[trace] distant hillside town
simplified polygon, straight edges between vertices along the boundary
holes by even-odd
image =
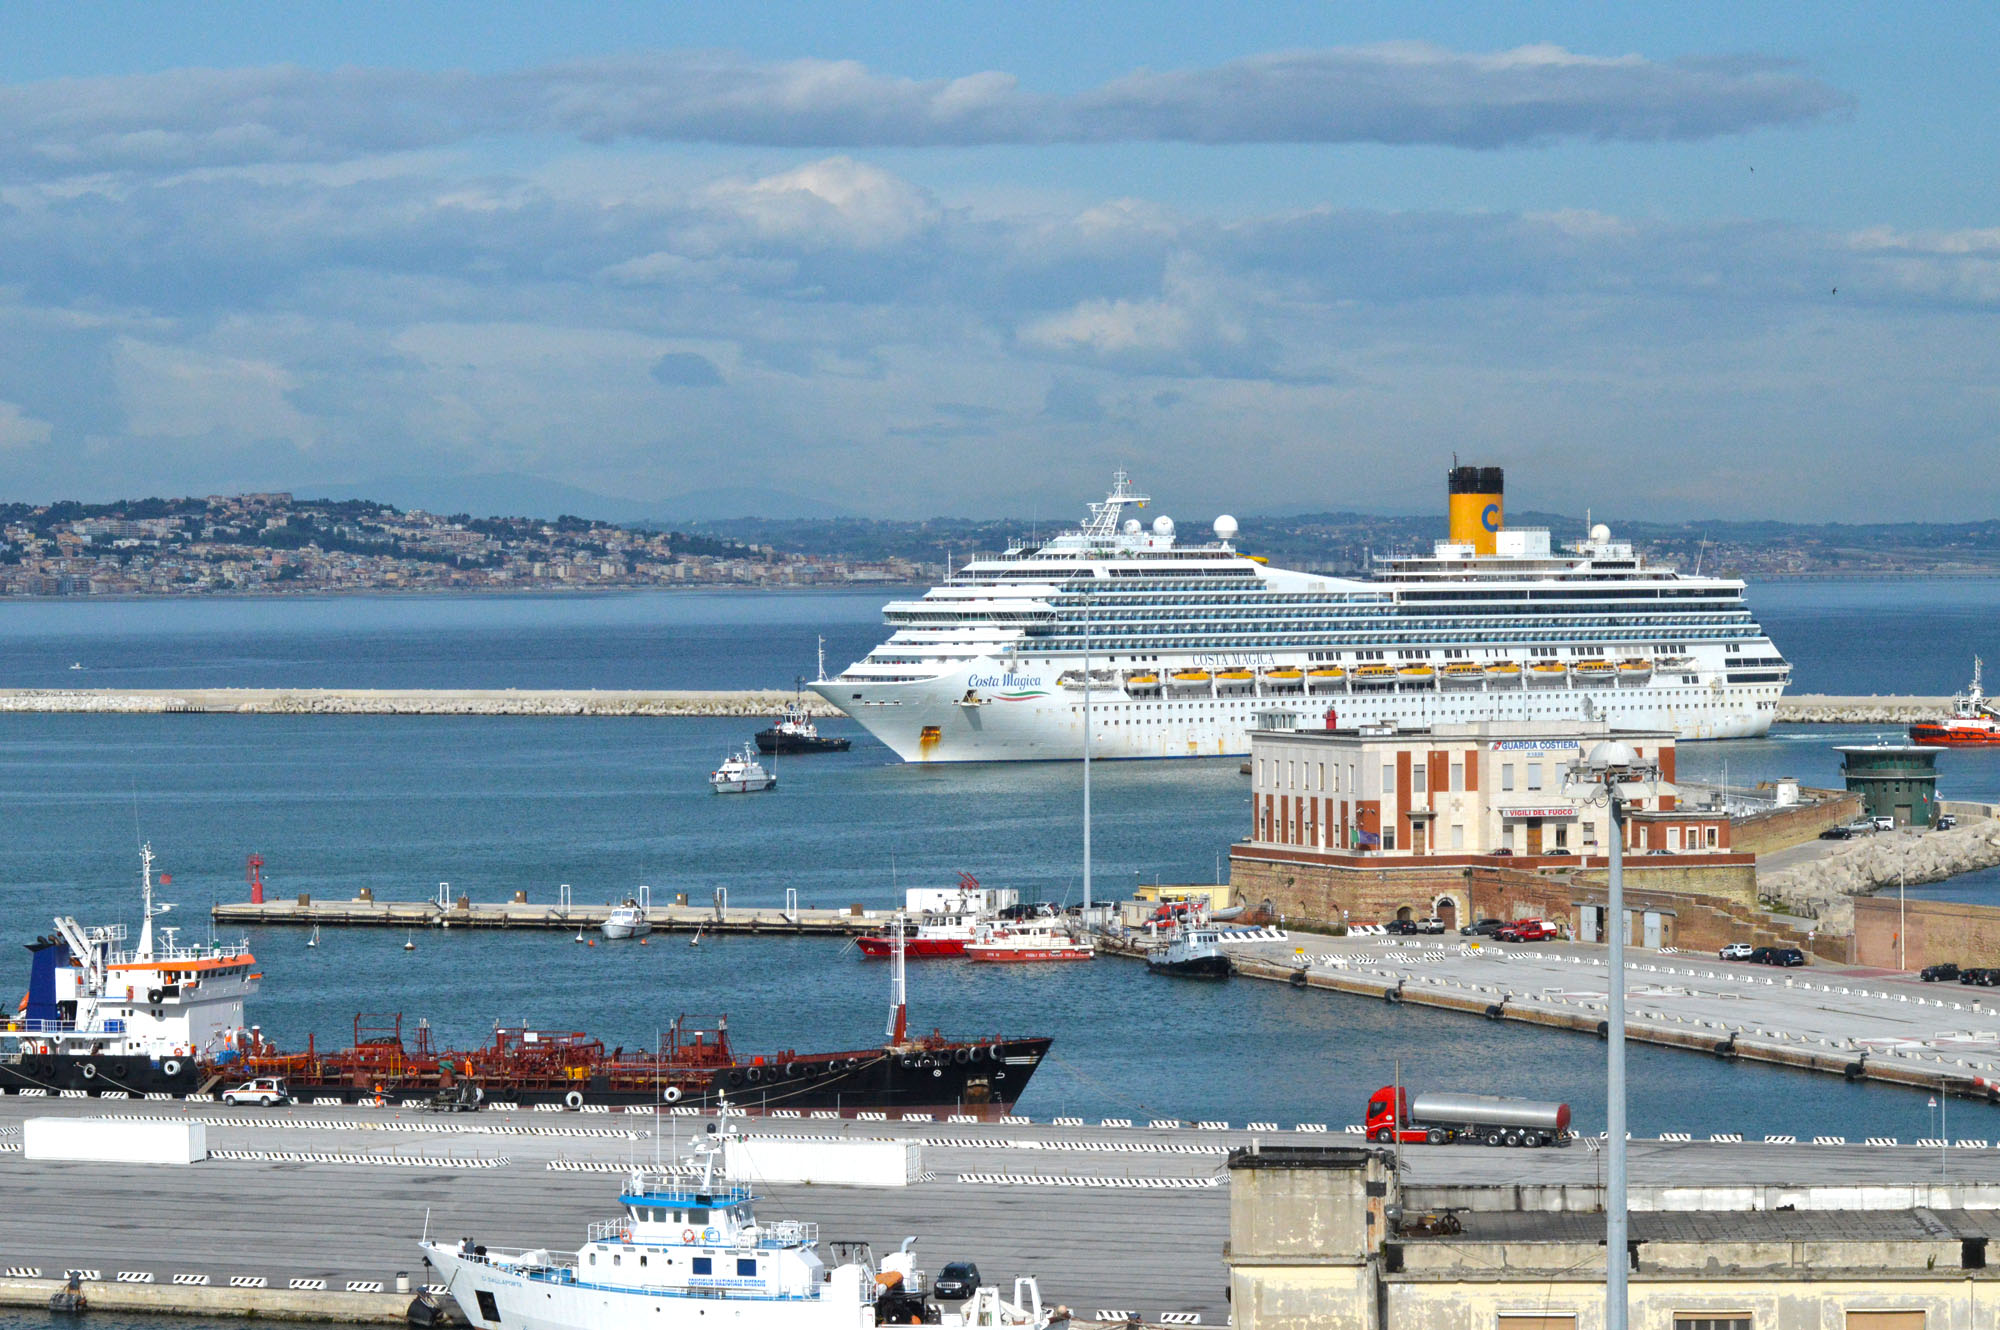
[[[693,530],[660,530],[566,515],[549,519],[406,511],[368,500],[316,500],[275,492],[109,503],[0,504],[0,595],[49,596],[416,590],[520,590],[686,586],[790,587],[932,583],[948,565],[1037,536],[1032,524],[1016,520],[743,519],[692,524]],[[1962,524],[1800,525],[1778,523],[1620,524],[1617,530],[1650,557],[1687,568],[1747,577],[2000,574],[2000,522]],[[1377,556],[1420,549],[1444,534],[1440,518],[1338,513],[1244,518],[1237,546],[1283,567],[1360,576]],[[1548,526],[1559,541],[1584,534],[1580,519],[1524,512],[1509,523]]]
[[[501,590],[713,585],[786,587],[910,581],[918,570],[904,559],[848,559],[799,554],[712,535],[636,530],[568,515],[554,519],[488,518],[400,510],[368,500],[321,501],[275,492],[99,504],[0,505],[0,595],[49,596],[358,591],[413,589]]]

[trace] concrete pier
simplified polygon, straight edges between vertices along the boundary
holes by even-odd
[[[211,911],[215,923],[236,926],[362,927],[582,930],[594,934],[614,907],[607,905],[559,905],[519,903],[452,903],[442,907],[435,901],[312,900],[302,896],[260,903],[238,902],[216,904]],[[653,904],[648,913],[654,932],[683,933],[853,936],[873,932],[883,927],[891,912],[803,908],[789,915],[776,906],[751,908]]]
[[[694,1115],[487,1112],[444,1120],[418,1112],[303,1105],[256,1111],[178,1102],[9,1099],[0,1100],[0,1183],[12,1202],[0,1212],[0,1302],[42,1305],[64,1269],[91,1271],[85,1290],[95,1307],[339,1320],[397,1320],[410,1297],[391,1293],[399,1270],[418,1288],[430,1281],[414,1246],[422,1232],[512,1247],[576,1248],[587,1223],[614,1214],[616,1188],[631,1163],[675,1159],[706,1121]],[[1007,1287],[1015,1275],[1037,1275],[1046,1301],[1068,1305],[1085,1324],[1107,1311],[1157,1325],[1167,1313],[1215,1328],[1229,1319],[1223,1249],[1228,1233],[1228,1150],[1253,1144],[1351,1144],[1359,1139],[1345,1123],[1134,1123],[1122,1119],[987,1123],[756,1118],[752,1134],[920,1140],[923,1176],[907,1189],[759,1186],[765,1213],[816,1221],[828,1239],[868,1241],[880,1257],[914,1233],[920,1266],[934,1273],[950,1260],[976,1260],[987,1281]],[[1774,1140],[1634,1141],[1630,1155],[1634,1209],[1679,1210],[1714,1189],[1757,1190],[1765,1209],[1789,1208],[1814,1186],[1879,1184],[1881,1205],[2000,1209],[2000,1151],[1987,1143],[1816,1143]],[[115,1114],[202,1118],[216,1158],[173,1169],[28,1162],[8,1147],[26,1116]],[[1566,1196],[1587,1210],[1602,1161],[1587,1140],[1568,1149],[1498,1150],[1480,1146],[1404,1147],[1401,1176],[1422,1204],[1464,1204],[1455,1191],[1477,1183]]]
[[[0,689],[0,712],[95,713],[193,713],[469,716],[720,717],[768,717],[795,700],[793,692],[780,690],[499,690],[202,688],[198,689]],[[809,713],[828,718],[845,714],[809,693],[803,698]]]
[[[1643,951],[1627,963],[1627,1039],[1725,1058],[1749,1060],[1990,1100],[2000,1097],[2000,999],[1954,983],[1926,984],[1898,971],[1820,965],[1788,969],[1722,962],[1706,955]],[[1230,947],[1235,974],[1375,1000],[1418,1005],[1599,1036],[1605,1020],[1607,976],[1603,946],[1561,943],[1520,945],[1452,936],[1422,939],[1339,938],[1296,932],[1285,942]],[[1104,950],[1136,955],[1134,942],[1111,939]]]

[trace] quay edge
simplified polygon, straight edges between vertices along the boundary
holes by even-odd
[[[414,1293],[325,1291],[92,1281],[83,1286],[91,1313],[108,1311],[307,1321],[327,1323],[403,1325]],[[0,1306],[48,1308],[51,1296],[66,1286],[66,1279],[28,1279],[0,1278]],[[452,1324],[465,1324],[446,1300],[440,1302]]]

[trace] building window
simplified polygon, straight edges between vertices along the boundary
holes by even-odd
[[[1427,793],[1427,763],[1419,762],[1412,767],[1412,793],[1417,794]]]
[[[1675,1313],[1673,1320],[1673,1330],[1752,1330],[1752,1319],[1748,1314],[1728,1313],[1723,1314],[1705,1313]]]
[[[1462,762],[1452,762],[1449,769],[1449,791],[1457,792],[1464,790],[1464,766]]]
[[[1577,1317],[1573,1314],[1537,1312],[1527,1313],[1514,1313],[1500,1312],[1497,1317],[1497,1330],[1575,1330]]]
[[[1382,784],[1381,789],[1383,794],[1387,794],[1396,788],[1395,769],[1393,764],[1384,763],[1382,770]]]
[[[1450,828],[1450,848],[1455,850],[1464,848],[1464,826],[1460,824],[1452,824]]]
[[[1569,833],[1569,828],[1567,824],[1558,824],[1554,829],[1554,849],[1560,853],[1566,853],[1568,849]]]
[[[1381,835],[1382,847],[1385,851],[1392,851],[1396,848],[1395,841],[1395,832],[1393,827],[1385,827]]]
[[[1515,787],[1515,780],[1514,765],[1510,763],[1501,763],[1501,790],[1506,791],[1512,791]]]
[[[1543,768],[1541,763],[1528,763],[1526,767],[1527,777],[1527,789],[1531,791],[1538,791],[1542,789],[1542,780]]]
[[[1845,1330],[1926,1330],[1926,1312],[1920,1309],[1912,1310],[1848,1310],[1845,1314]]]
[[[1718,827],[1711,825],[1705,828],[1706,838],[1706,846],[1711,849],[1718,849]]]

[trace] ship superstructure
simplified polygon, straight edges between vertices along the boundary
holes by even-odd
[[[1673,730],[1682,739],[1750,737],[1766,733],[1791,667],[1752,617],[1740,582],[1653,565],[1599,523],[1577,542],[1558,546],[1547,529],[1504,526],[1499,468],[1456,467],[1451,473],[1451,533],[1428,554],[1381,557],[1371,578],[1347,578],[1273,568],[1235,548],[1236,521],[1217,517],[1212,542],[1181,544],[1170,517],[1145,524],[1125,512],[1146,505],[1123,471],[1080,529],[969,561],[918,599],[891,602],[883,612],[893,634],[861,660],[811,686],[910,762],[1079,759],[1088,698],[1093,758],[1241,755],[1255,726],[1386,723],[1411,727],[1481,719],[1607,720],[1620,727]]]

